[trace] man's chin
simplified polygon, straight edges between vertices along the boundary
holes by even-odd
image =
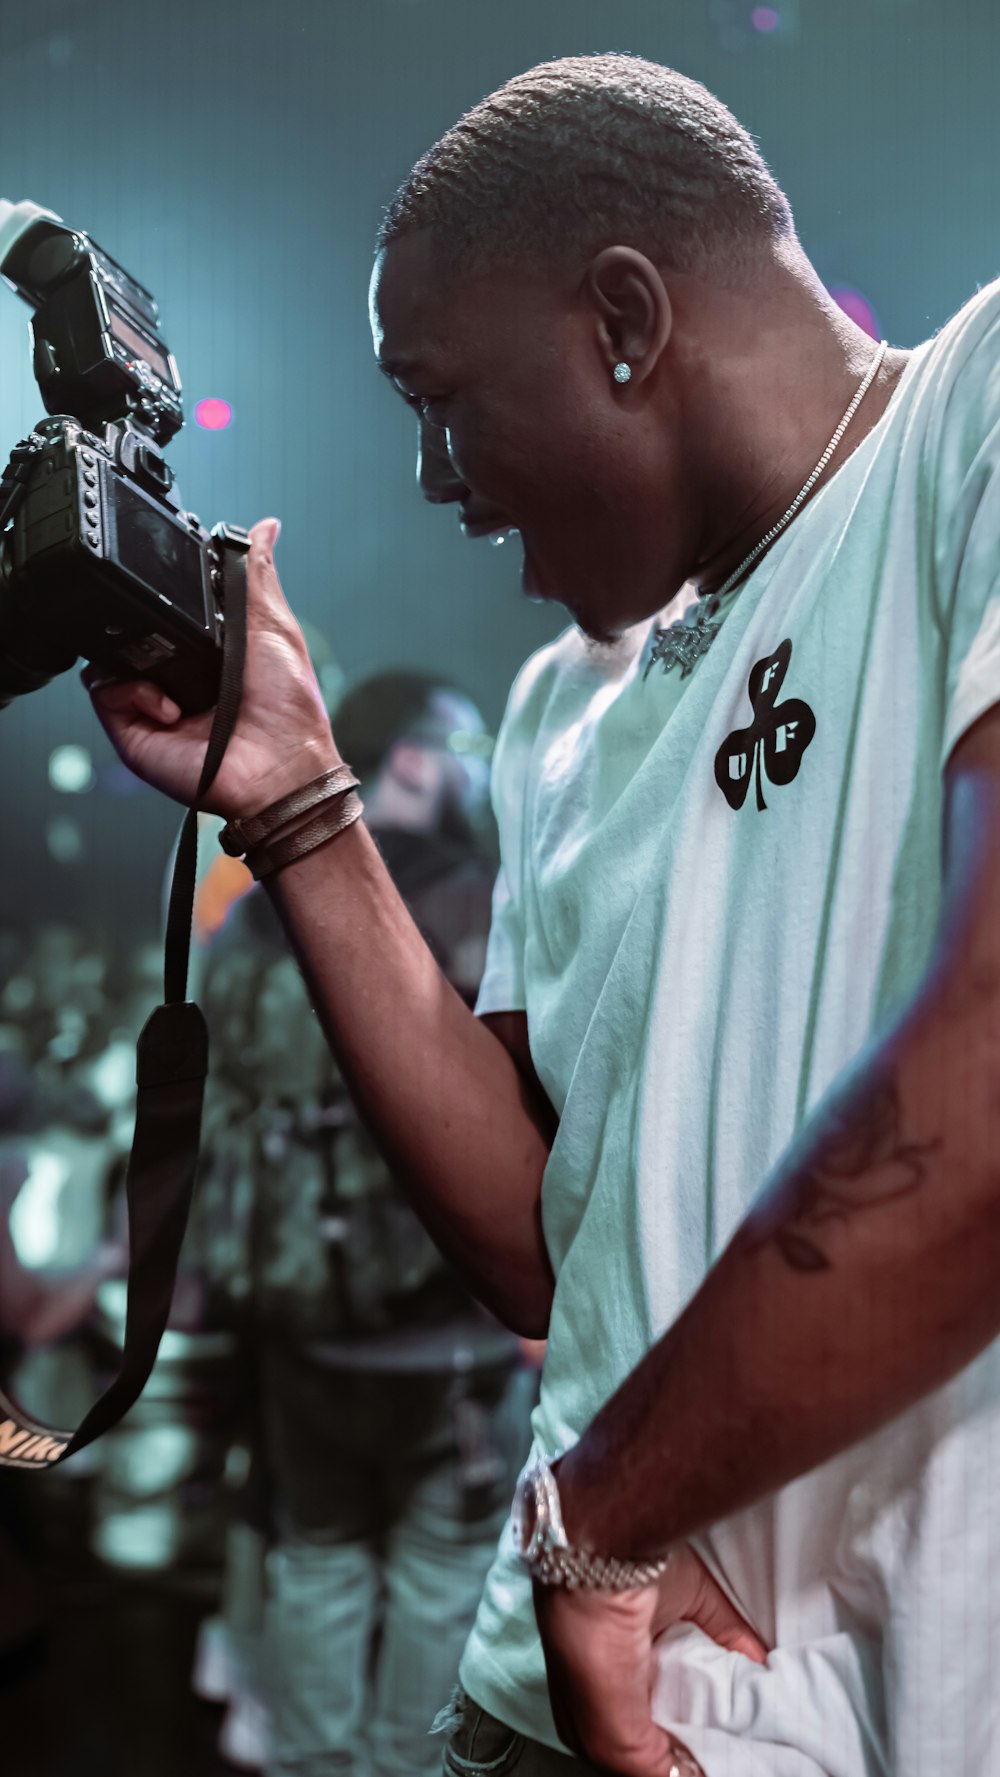
[[[578,592],[564,593],[549,580],[544,579],[531,556],[525,553],[521,575],[522,592],[528,601],[537,604],[562,604],[570,617],[588,638],[596,641],[601,639],[594,631],[591,618],[583,609]]]
[[[565,599],[558,601],[564,604],[573,622],[587,641],[597,646],[610,646],[616,644],[622,635],[624,626],[610,625],[595,618],[592,612],[581,608],[579,602],[571,603]]]
[[[569,616],[587,640],[598,646],[607,646],[617,643],[625,631],[638,619],[624,613],[619,617],[609,615],[607,608],[611,600],[599,600],[602,607],[600,614],[594,609],[598,600],[590,601],[581,597],[579,585],[565,593],[542,574],[531,557],[526,554],[522,568],[521,582],[524,595],[530,602],[541,604],[559,603],[563,605]]]

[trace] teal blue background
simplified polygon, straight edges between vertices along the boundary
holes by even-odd
[[[288,597],[351,678],[387,665],[439,668],[468,687],[495,723],[520,660],[563,625],[562,613],[526,605],[518,589],[519,551],[463,541],[451,513],[426,509],[413,492],[413,421],[373,369],[365,297],[379,211],[415,158],[470,104],[514,72],[554,54],[627,48],[667,62],[707,82],[753,131],[793,202],[801,235],[825,280],[862,289],[892,342],[909,346],[928,334],[1000,268],[996,181],[1000,13],[986,0],[785,0],[777,32],[757,34],[742,0],[286,0],[281,6],[249,0],[87,0],[0,2],[0,196],[34,199],[85,229],[157,293],[189,407],[210,394],[232,402],[233,426],[213,434],[190,423],[170,452],[186,503],[207,522],[281,516],[280,567]],[[0,925],[64,918],[152,934],[176,812],[151,792],[123,787],[74,674],[0,715]],[[42,412],[27,358],[27,308],[0,289],[0,449],[6,450]],[[63,740],[90,746],[99,784],[88,796],[59,796],[46,783],[48,751]],[[59,814],[79,823],[83,855],[59,865],[45,851],[44,825]]]

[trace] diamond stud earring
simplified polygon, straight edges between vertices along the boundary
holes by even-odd
[[[630,365],[627,362],[621,361],[614,366],[613,375],[615,382],[620,385],[624,385],[630,381],[632,373]]]

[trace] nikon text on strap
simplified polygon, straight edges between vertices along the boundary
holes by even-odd
[[[194,1186],[208,1055],[207,1029],[199,1007],[185,1000],[197,858],[197,811],[217,773],[237,718],[242,692],[246,642],[246,555],[251,540],[238,526],[216,526],[223,576],[224,641],[220,692],[195,801],[183,822],[173,873],[166,930],[164,1002],[148,1018],[138,1041],[136,1123],[126,1182],[130,1247],[124,1349],[118,1374],[75,1431],[45,1427],[28,1416],[0,1389],[0,1467],[43,1470],[80,1450],[121,1419],[138,1398],[150,1374],[166,1324]]]

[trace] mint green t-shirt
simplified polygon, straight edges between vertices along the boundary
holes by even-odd
[[[564,1451],[688,1301],[822,1094],[918,989],[930,955],[941,898],[942,769],[955,742],[1000,696],[1000,285],[990,285],[910,358],[885,413],[728,602],[718,639],[686,679],[648,664],[652,630],[639,626],[612,646],[594,646],[573,628],[529,661],[515,684],[497,748],[494,789],[503,860],[480,1010],[525,1009],[534,1066],[561,1119],[543,1187],[543,1223],[557,1281],[534,1442],[549,1455]],[[1000,1640],[1000,1343],[952,1382],[873,1438],[697,1539],[706,1560],[775,1650],[763,1669],[679,1625],[658,1644],[654,1715],[684,1738],[710,1777],[851,1777],[878,1772],[1000,1771],[993,1651]],[[506,1532],[490,1576],[460,1672],[469,1694],[513,1728],[557,1748],[528,1581]]]

